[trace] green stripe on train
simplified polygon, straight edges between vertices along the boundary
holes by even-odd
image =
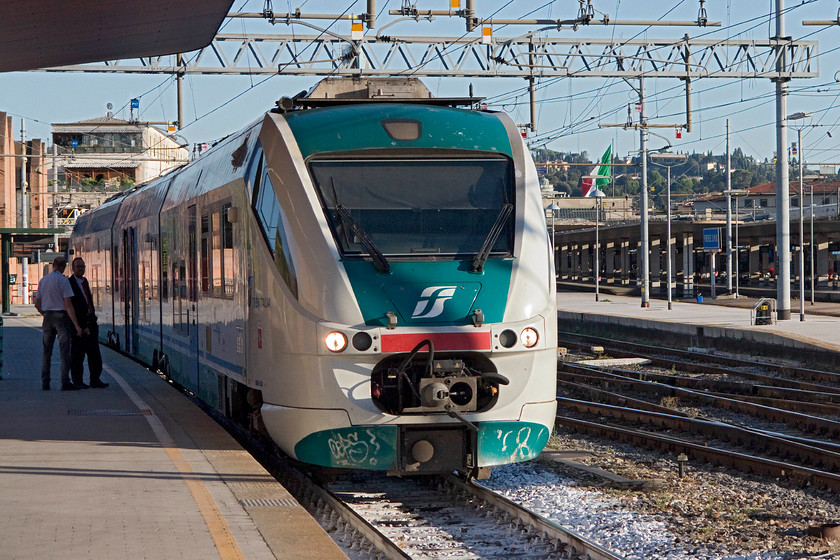
[[[507,422],[482,422],[478,424],[478,467],[501,465],[530,460],[536,458],[548,442],[550,431],[545,425],[535,423],[516,421]]]
[[[397,446],[399,428],[395,426],[369,426],[341,428],[317,432],[309,435],[295,445],[295,455],[299,460],[312,464],[328,467],[368,470],[390,470],[398,467]],[[495,466],[535,459],[545,446],[551,433],[545,425],[529,422],[510,421],[506,422],[478,422],[478,467]]]
[[[289,113],[284,116],[293,132],[304,159],[319,153],[353,151],[372,149],[451,149],[499,153],[512,157],[509,137],[503,123],[493,114],[476,111],[442,107],[377,103],[363,106],[342,106]],[[382,124],[383,120],[415,120],[421,122],[422,130],[420,137],[415,140],[397,140],[389,136]]]
[[[513,259],[491,259],[486,262],[483,273],[474,275],[466,271],[466,261],[454,260],[433,262],[421,261],[406,262],[392,261],[390,274],[379,274],[370,261],[344,259],[344,265],[366,325],[371,326],[388,326],[387,312],[392,312],[397,316],[398,326],[426,326],[467,325],[472,324],[472,313],[479,308],[483,312],[485,323],[500,323],[503,319],[511,280]]]
[[[317,432],[307,436],[295,445],[295,454],[298,460],[317,465],[329,467],[369,470],[389,470],[397,467],[397,448],[398,426],[369,426],[367,427],[357,427],[341,428]]]

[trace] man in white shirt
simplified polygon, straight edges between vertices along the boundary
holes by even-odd
[[[72,303],[73,291],[68,278],[63,274],[67,264],[65,257],[59,256],[53,260],[53,272],[45,276],[40,280],[35,297],[35,307],[43,317],[42,390],[50,390],[50,369],[54,342],[57,335],[59,340],[61,379],[61,390],[75,390],[79,389],[70,379],[71,328],[75,328],[77,335],[81,336],[83,331],[78,323]]]

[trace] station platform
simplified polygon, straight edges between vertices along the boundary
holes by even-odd
[[[724,296],[715,299],[705,298],[701,304],[694,300],[674,301],[670,310],[665,300],[651,299],[648,307],[641,307],[641,297],[601,294],[597,302],[593,292],[561,292],[557,294],[559,327],[561,331],[572,331],[579,328],[589,331],[629,338],[644,338],[652,342],[658,341],[697,347],[783,358],[817,367],[840,368],[840,303],[819,302],[813,306],[805,303],[805,320],[801,322],[797,302],[791,319],[765,325],[753,325],[751,310],[757,301],[753,298]]]
[[[3,330],[4,363],[0,388],[0,558],[17,560],[117,558],[148,559],[269,559],[314,558],[347,559],[340,549],[300,504],[220,426],[170,384],[124,356],[102,347],[105,369],[101,380],[111,384],[108,388],[61,392],[57,342],[53,354],[51,391],[42,390],[40,376],[41,346],[41,319],[32,306],[12,306],[16,316],[5,316]]]

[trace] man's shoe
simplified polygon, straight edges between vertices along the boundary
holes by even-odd
[[[61,388],[62,391],[72,391],[79,390],[79,387],[74,384],[70,382],[64,382],[66,383],[62,383]]]
[[[89,389],[90,387],[90,385],[88,385],[83,382],[74,382],[73,384],[79,389]]]
[[[109,383],[107,383],[99,381],[92,381],[89,386],[89,387],[94,388],[105,388],[109,387]]]
[[[49,389],[50,391],[50,384],[49,382],[46,382],[42,383],[42,390],[48,391]]]

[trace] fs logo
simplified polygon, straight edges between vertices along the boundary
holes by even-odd
[[[452,286],[434,286],[424,289],[413,313],[411,319],[427,319],[437,317],[442,314],[445,302],[453,297],[456,287]]]

